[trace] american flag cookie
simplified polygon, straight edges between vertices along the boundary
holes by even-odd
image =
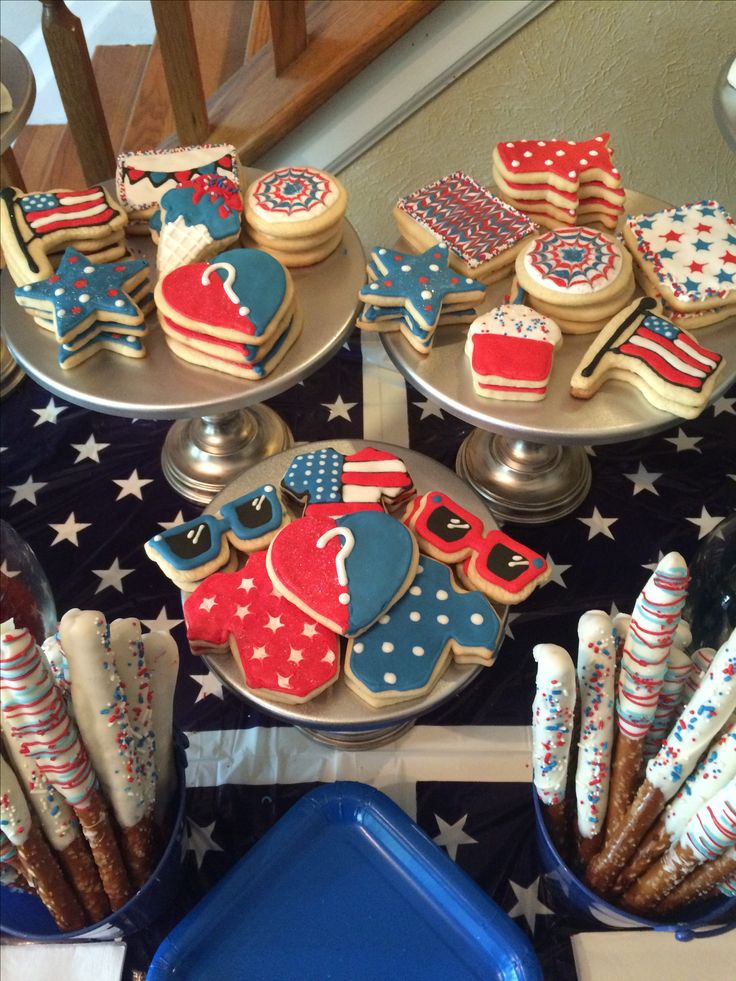
[[[538,229],[530,219],[462,171],[456,171],[417,190],[399,200],[392,211],[400,233],[415,250],[424,251],[438,242],[448,247],[450,266],[458,272],[488,284],[506,275],[521,247]]]
[[[609,378],[631,383],[654,407],[684,418],[696,418],[708,403],[714,387],[725,362],[721,355],[702,346],[690,335],[659,314],[654,298],[644,297],[636,300],[617,315],[595,339],[577,366],[570,381],[570,392],[575,398],[589,399]]]
[[[44,280],[53,274],[57,255],[70,245],[99,262],[124,254],[123,240],[127,217],[123,209],[103,186],[97,185],[82,190],[55,190],[26,193],[12,186],[0,189],[0,238],[8,270],[17,286]]]
[[[704,200],[677,207],[627,218],[623,231],[624,239],[636,262],[640,282],[646,293],[658,297],[671,311],[694,318],[686,325],[692,328],[706,322],[693,319],[701,314],[710,324],[736,313],[736,225],[732,216],[715,200]]]
[[[631,300],[635,287],[631,255],[612,235],[586,227],[570,227],[551,230],[536,238],[518,254],[515,264],[517,284],[526,293],[526,304],[550,317],[567,333],[589,333],[600,329],[603,324]]]

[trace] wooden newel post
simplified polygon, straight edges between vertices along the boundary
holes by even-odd
[[[113,177],[115,172],[115,159],[81,22],[66,6],[63,0],[43,0],[42,30],[61,98],[86,181],[91,185]]]
[[[269,0],[268,10],[273,48],[275,70],[277,77],[302,54],[307,45],[305,4],[303,0]]]
[[[205,143],[209,133],[209,123],[188,0],[151,0],[151,5],[178,138],[181,145]]]

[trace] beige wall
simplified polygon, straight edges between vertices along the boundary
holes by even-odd
[[[396,239],[390,208],[399,196],[458,168],[484,183],[491,180],[491,150],[498,140],[539,137],[581,139],[609,130],[616,161],[627,186],[676,204],[712,196],[736,214],[736,155],[728,148],[717,125],[712,106],[716,80],[729,59],[736,54],[736,0],[559,0],[340,174],[352,194],[348,214],[367,248]]]

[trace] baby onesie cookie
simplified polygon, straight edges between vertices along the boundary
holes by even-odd
[[[424,251],[437,241],[448,247],[450,266],[459,272],[488,284],[506,274],[523,242],[537,230],[533,222],[462,171],[457,171],[419,189],[399,200],[392,212],[400,233],[414,248]]]
[[[722,319],[736,312],[736,225],[733,219],[717,201],[703,200],[692,204],[627,218],[623,231],[624,239],[631,252],[641,273],[640,283],[649,295],[662,298],[669,308],[688,314],[719,310]]]
[[[477,592],[466,592],[457,588],[447,566],[428,557],[422,557],[411,587],[386,614],[356,640],[349,640],[346,656],[344,677],[347,685],[363,700],[376,707],[423,696],[433,688],[452,657],[460,663],[493,664],[500,628],[498,616],[486,598]]]
[[[721,355],[698,344],[693,337],[660,315],[655,300],[649,296],[636,300],[613,318],[595,339],[577,366],[570,381],[570,392],[576,398],[590,399],[608,378],[613,378],[630,383],[655,407],[685,418],[696,418],[707,404],[725,362]]]
[[[320,514],[332,517],[360,510],[393,510],[403,505],[415,492],[412,480],[403,461],[389,452],[367,447],[355,453],[344,455],[329,447],[295,456],[281,482],[283,493],[307,514]]]
[[[421,552],[449,565],[457,565],[456,571],[462,584],[481,592],[490,599],[508,605],[514,605],[522,601],[538,586],[546,582],[552,573],[543,557],[497,529],[485,533],[482,521],[440,491],[430,491],[415,501],[405,521],[415,534]]]
[[[555,350],[562,342],[561,331],[554,321],[521,304],[503,304],[478,317],[470,326],[465,345],[465,353],[470,363],[475,393],[484,397],[501,399],[530,401],[543,399],[546,395]]]
[[[334,251],[342,239],[342,225],[347,205],[348,196],[344,186],[332,175],[311,167],[291,166],[269,171],[249,185],[245,198],[245,217],[248,234],[257,245],[277,257],[286,267],[306,265],[321,261]]]
[[[117,259],[128,217],[103,186],[96,185],[82,190],[57,190],[27,193],[12,187],[0,188],[0,238],[8,271],[18,286],[46,279],[54,273],[53,255],[74,244],[83,252],[96,252],[103,246],[115,249]],[[99,262],[108,257],[97,256]]]
[[[163,195],[178,184],[190,180],[200,174],[216,174],[227,178],[239,186],[238,160],[235,148],[228,144],[204,145],[121,153],[117,158],[116,175],[115,181],[118,199],[132,220],[138,222],[148,218],[156,210]],[[140,230],[147,231],[146,227],[142,225]]]
[[[553,318],[563,332],[586,333],[599,329],[602,320],[614,315],[630,300],[635,288],[631,256],[613,237],[589,228],[558,228],[541,235],[519,253],[516,260],[516,275],[519,285],[525,292],[528,305]]]
[[[414,536],[397,520],[384,513],[372,511],[360,511],[333,518],[307,514],[285,526],[271,542],[267,555],[268,572],[277,590],[306,613],[332,630],[346,636],[355,636],[366,629],[392,606],[408,588],[416,570],[418,551]]]
[[[241,228],[242,200],[238,186],[228,178],[215,174],[196,175],[196,177],[166,192],[161,199],[160,209],[154,215],[151,221],[152,234],[157,245],[157,266],[159,278],[174,268],[193,262],[205,261],[237,242]]]
[[[252,553],[242,571],[231,573],[217,573],[209,577],[184,601],[183,608],[188,640],[193,653],[230,650],[241,667],[246,686],[252,691],[278,701],[302,703],[318,695],[338,679],[340,668],[339,639],[334,632],[307,616],[296,606],[275,592],[267,571],[264,551]]]

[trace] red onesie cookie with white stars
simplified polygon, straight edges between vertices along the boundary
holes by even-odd
[[[603,133],[589,140],[579,141],[554,139],[506,141],[497,144],[493,153],[493,178],[503,198],[539,223],[551,227],[597,222],[613,229],[623,212],[625,192],[621,185],[621,175],[612,162],[612,150],[608,145],[609,133]]]

